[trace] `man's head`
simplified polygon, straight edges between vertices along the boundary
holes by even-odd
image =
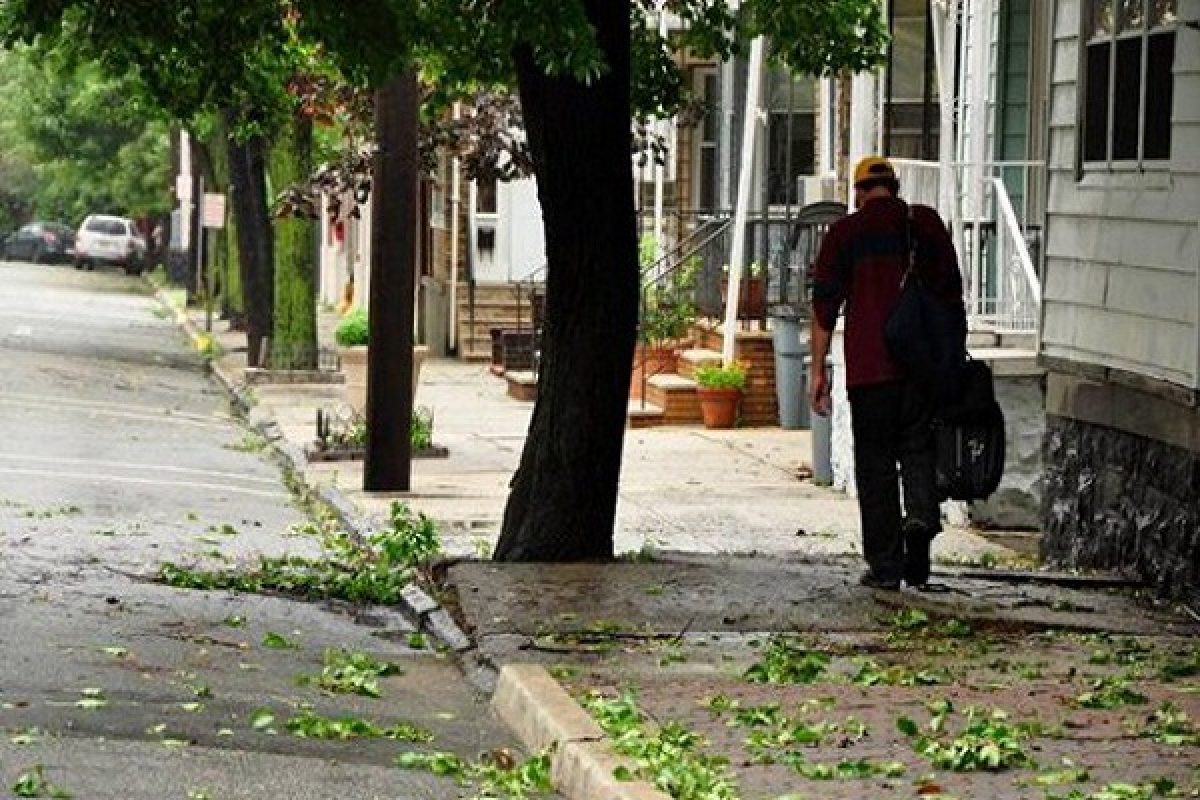
[[[856,208],[861,208],[867,200],[879,197],[892,197],[898,195],[899,187],[893,166],[886,158],[878,156],[869,156],[862,159],[855,168],[853,185],[855,192],[854,203]]]

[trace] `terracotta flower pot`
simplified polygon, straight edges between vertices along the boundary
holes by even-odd
[[[697,391],[704,423],[707,428],[714,429],[726,429],[733,428],[737,421],[740,402],[742,394],[741,390],[735,389],[718,389],[698,387]]]

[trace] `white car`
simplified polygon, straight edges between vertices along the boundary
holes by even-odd
[[[93,268],[98,263],[122,266],[129,275],[141,274],[145,266],[147,247],[145,239],[139,234],[133,221],[121,217],[101,215],[90,215],[85,219],[76,236],[75,249],[75,268]]]

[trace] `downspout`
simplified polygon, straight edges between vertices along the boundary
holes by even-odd
[[[736,337],[740,283],[744,266],[746,224],[750,199],[755,145],[761,101],[762,76],[764,55],[764,36],[758,36],[752,42],[749,56],[746,97],[744,111],[742,145],[737,197],[734,219],[725,315],[722,358],[725,365],[735,361]]]
[[[461,196],[460,186],[461,170],[459,157],[452,158],[451,169],[450,279],[449,320],[449,348],[452,353],[457,351],[458,343],[457,330],[458,318],[457,285],[458,281],[459,235]],[[456,122],[460,119],[460,106],[456,103],[453,110],[453,117]]]

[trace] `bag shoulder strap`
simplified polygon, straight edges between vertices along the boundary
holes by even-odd
[[[920,279],[916,266],[917,262],[916,246],[917,242],[913,232],[914,224],[914,216],[912,204],[906,204],[905,239],[905,248],[907,259],[906,269],[902,277],[900,287],[904,288],[911,277],[919,283]]]

